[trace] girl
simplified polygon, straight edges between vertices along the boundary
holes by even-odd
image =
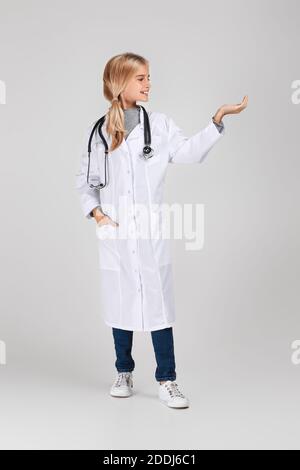
[[[115,347],[117,376],[110,390],[112,397],[128,397],[132,395],[134,362],[132,355],[133,331],[150,331],[157,365],[154,377],[158,383],[158,397],[166,405],[173,408],[189,408],[189,401],[179,388],[176,379],[173,331],[175,315],[172,268],[169,241],[160,237],[163,220],[161,208],[163,188],[168,163],[200,163],[224,133],[223,117],[227,114],[240,113],[247,105],[247,95],[240,104],[220,106],[206,127],[190,138],[186,137],[172,119],[159,112],[147,111],[151,132],[151,147],[155,154],[146,160],[141,154],[144,144],[146,123],[143,109],[136,101],[148,102],[150,89],[149,63],[144,57],[130,52],[113,56],[105,66],[103,77],[103,90],[105,98],[111,103],[101,130],[109,146],[109,154],[107,160],[109,181],[101,190],[101,201],[99,190],[89,186],[87,179],[88,156],[87,151],[88,140],[95,123],[88,128],[76,183],[83,212],[86,217],[95,219],[98,239],[101,297],[105,323],[111,327]],[[106,181],[105,162],[105,147],[97,131],[92,139],[89,174],[91,179],[100,182]],[[153,237],[152,225],[149,232],[148,218],[157,220],[154,224],[160,236]],[[123,231],[130,223],[131,229],[130,236]],[[140,237],[142,229],[145,236]]]

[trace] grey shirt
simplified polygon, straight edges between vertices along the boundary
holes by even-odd
[[[126,130],[125,140],[126,140],[129,134],[136,126],[140,121],[139,117],[140,115],[139,108],[135,107],[134,108],[130,108],[123,110],[124,114],[124,126]]]

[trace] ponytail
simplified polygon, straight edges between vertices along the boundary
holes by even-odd
[[[111,146],[109,150],[111,152],[121,145],[126,132],[124,125],[124,114],[123,109],[120,101],[116,97],[112,99],[111,105],[106,116],[106,122],[107,120],[106,129],[107,133],[111,136],[112,140],[111,142]]]

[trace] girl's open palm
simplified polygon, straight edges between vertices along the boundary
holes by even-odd
[[[221,111],[223,115],[230,114],[235,114],[239,113],[244,109],[247,107],[248,101],[248,97],[249,96],[245,95],[241,103],[237,104],[225,104],[220,107],[220,111]]]

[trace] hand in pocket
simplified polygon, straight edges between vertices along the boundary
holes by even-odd
[[[100,227],[104,225],[111,225],[115,227],[117,227],[119,224],[111,219],[108,215],[106,215],[100,219],[97,223],[97,226]]]

